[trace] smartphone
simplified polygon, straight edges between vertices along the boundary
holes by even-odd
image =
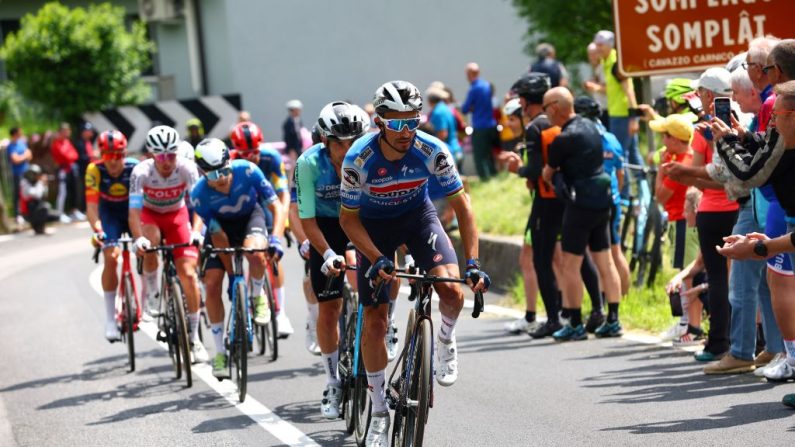
[[[631,117],[640,117],[644,116],[644,115],[643,111],[639,108],[629,108],[628,111],[628,115]]]
[[[721,97],[719,98],[715,98],[714,103],[714,115],[721,120],[728,126],[731,127],[731,102],[730,98]]]

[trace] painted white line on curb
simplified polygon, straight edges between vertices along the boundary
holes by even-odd
[[[270,409],[248,394],[243,404],[238,401],[237,388],[231,380],[219,381],[211,374],[211,367],[207,364],[194,364],[191,368],[194,377],[198,377],[242,413],[254,421],[263,429],[277,438],[287,446],[320,446],[318,444],[290,423],[283,420]],[[90,284],[99,295],[103,295],[101,284],[102,265],[92,271],[89,277]],[[153,322],[142,322],[139,326],[140,332],[145,334],[154,341],[156,341],[157,328]],[[168,349],[166,344],[162,342],[157,342],[164,350]]]

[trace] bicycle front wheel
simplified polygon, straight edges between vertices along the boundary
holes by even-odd
[[[270,311],[270,322],[264,327],[265,331],[263,335],[263,341],[266,346],[266,350],[270,348],[270,357],[271,361],[275,361],[278,357],[278,331],[276,305],[275,296],[270,278],[270,274],[266,271],[264,278],[263,288],[268,304]]]
[[[233,359],[236,371],[235,376],[238,388],[238,396],[241,403],[245,401],[247,386],[247,366],[248,344],[248,315],[246,303],[247,299],[245,286],[242,280],[238,282],[235,288],[236,298],[235,316],[234,333]]]
[[[421,446],[423,442],[425,425],[427,421],[430,403],[431,381],[432,332],[430,320],[424,319],[418,323],[413,337],[414,347],[408,351],[409,358],[406,363],[408,370],[408,379],[402,384],[401,399],[405,409],[402,424],[399,430],[396,423],[393,433],[394,445],[407,446]]]
[[[344,377],[340,377],[344,388],[343,393],[343,400],[342,404],[346,430],[347,434],[352,434],[356,428],[356,420],[354,404],[355,386],[355,373],[353,370],[353,363],[357,312],[350,313],[344,308],[343,313],[345,324],[345,330],[341,339],[340,361],[343,367],[339,369],[346,371]]]
[[[177,281],[173,280],[172,286],[171,299],[175,312],[174,314],[176,322],[177,340],[177,346],[183,359],[182,364],[188,388],[192,386],[191,358],[190,356],[189,333],[187,325],[185,306],[181,287]]]
[[[124,275],[123,286],[124,296],[122,301],[123,305],[123,311],[122,315],[124,320],[122,326],[126,341],[128,354],[128,360],[130,367],[129,372],[135,372],[135,349],[134,344],[135,314],[132,303],[135,302],[133,289],[130,276],[126,274]]]

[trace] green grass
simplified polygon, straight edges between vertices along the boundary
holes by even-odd
[[[530,209],[530,196],[525,186],[524,180],[512,174],[503,173],[485,183],[475,179],[470,180],[470,195],[478,226],[481,232],[498,235],[522,235],[526,224]],[[664,290],[665,285],[675,273],[670,267],[669,258],[664,255],[663,270],[658,274],[653,288],[631,288],[627,296],[622,299],[620,310],[620,318],[623,326],[627,329],[648,332],[655,334],[665,330],[675,320],[671,316],[668,298]],[[516,273],[512,284],[508,291],[506,300],[501,304],[521,310],[525,310],[525,297],[521,275],[516,264]],[[587,317],[590,312],[590,302],[586,292],[583,302],[583,315]],[[537,299],[537,312],[544,313],[543,303]]]

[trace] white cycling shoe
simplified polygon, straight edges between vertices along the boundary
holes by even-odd
[[[390,425],[390,419],[388,411],[383,413],[373,413],[372,415],[365,442],[365,447],[389,447],[389,441],[388,437]]]
[[[277,321],[278,335],[279,338],[286,338],[293,334],[294,330],[291,324],[289,319],[284,312],[279,312],[276,321]]]
[[[115,321],[108,321],[106,324],[105,337],[108,341],[112,343],[117,342],[121,340],[121,335],[117,325]]]
[[[320,356],[321,352],[319,346],[317,342],[316,322],[307,321],[305,328],[306,328],[305,341],[305,347],[309,353],[313,355]]]
[[[457,347],[455,339],[451,340],[450,342],[446,343],[437,338],[436,343],[436,368],[435,375],[438,384],[445,387],[453,385],[457,379],[458,375],[457,358]]]
[[[337,420],[340,416],[340,403],[342,391],[339,386],[331,385],[329,384],[323,394],[323,398],[321,402],[321,413],[325,419],[332,420]]]
[[[206,350],[201,341],[198,340],[191,342],[191,358],[193,364],[201,363],[205,363],[209,361],[209,356]]]

